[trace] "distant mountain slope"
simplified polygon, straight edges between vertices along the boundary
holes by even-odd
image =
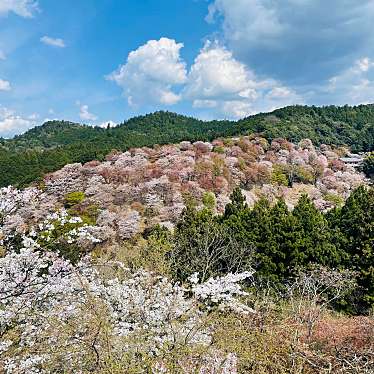
[[[218,136],[227,131],[237,123],[230,121],[203,121],[193,118],[169,112],[156,112],[143,116],[139,116],[128,120],[116,127],[103,129],[104,128],[88,126],[65,121],[49,121],[40,126],[34,128],[21,135],[9,140],[0,140],[0,144],[6,149],[20,151],[40,148],[45,149],[85,142],[90,142],[104,144],[108,144],[122,149],[128,147],[135,147],[136,145],[163,143],[170,143],[184,139],[196,139],[202,137],[209,139],[213,137]]]
[[[11,150],[18,150],[34,149],[41,148],[39,149],[51,148],[59,146],[63,146],[83,141],[89,141],[95,137],[103,133],[105,130],[101,128],[88,126],[66,121],[59,121],[55,120],[46,122],[43,125],[35,127],[23,134],[15,137],[9,140],[0,140],[0,144],[5,148]]]
[[[337,107],[333,106],[323,107],[294,106],[256,115],[237,121],[204,121],[168,112],[158,112],[144,116],[135,117],[113,128],[105,129],[91,127],[63,121],[52,121],[46,123],[10,140],[0,140],[0,186],[11,184],[24,185],[40,177],[45,173],[56,170],[68,163],[89,161],[95,159],[101,160],[113,149],[124,151],[130,148],[163,144],[174,143],[184,140],[194,141],[199,140],[207,141],[215,138],[260,133],[269,140],[276,138],[284,138],[296,142],[304,138],[310,138],[316,145],[323,144],[348,145],[356,151],[369,151],[374,149],[374,105],[363,105],[355,107]]]

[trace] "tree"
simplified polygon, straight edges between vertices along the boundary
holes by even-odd
[[[192,207],[188,207],[183,211],[182,216],[175,229],[173,248],[170,254],[171,268],[176,278],[184,281],[190,276],[196,272],[198,272],[202,281],[205,281],[211,277],[228,272],[235,272],[243,268],[243,262],[246,260],[244,247],[230,234],[230,230],[215,217],[213,215],[211,210],[205,209],[198,211]]]
[[[295,319],[300,323],[305,324],[307,328],[307,340],[311,339],[314,326],[321,317],[324,311],[338,300],[349,294],[356,285],[355,280],[355,274],[347,270],[336,271],[319,265],[314,265],[307,271],[303,270],[298,272],[293,280],[287,287],[287,295],[290,302],[290,306]]]
[[[232,215],[236,215],[238,214],[247,208],[246,199],[241,190],[238,186],[233,191],[230,197],[231,202],[226,205],[225,210],[225,217],[228,217]]]
[[[348,260],[345,265],[352,267],[359,272],[359,276],[358,283],[362,288],[364,292],[364,299],[367,306],[374,305],[374,189],[361,186],[352,193],[343,207],[337,209],[329,215],[332,227],[336,229],[335,240],[338,243],[342,250],[346,251]]]
[[[314,204],[307,195],[303,195],[294,209],[292,214],[295,219],[295,230],[300,234],[293,246],[293,251],[291,255],[291,266],[305,266],[312,262],[333,267],[341,263],[343,255],[336,247],[333,242],[331,232],[329,228],[328,222],[322,213],[318,211]]]
[[[365,158],[362,167],[362,169],[365,174],[368,178],[374,178],[374,152],[372,152]]]
[[[269,216],[270,234],[267,241],[264,246],[262,255],[266,262],[264,260],[260,270],[262,273],[267,275],[271,280],[279,281],[290,275],[293,271],[290,267],[291,260],[294,243],[298,240],[300,233],[295,228],[297,225],[296,219],[289,210],[284,200],[280,199],[269,211]],[[268,264],[267,268],[263,265]]]

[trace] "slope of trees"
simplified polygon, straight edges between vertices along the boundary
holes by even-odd
[[[370,308],[373,304],[373,234],[374,200],[373,189],[362,186],[352,193],[344,205],[326,213],[319,212],[307,197],[303,196],[291,212],[282,200],[272,204],[262,199],[252,208],[248,207],[240,189],[235,189],[222,215],[213,214],[215,202],[213,195],[204,197],[205,207],[196,208],[191,200],[173,232],[157,225],[130,239],[124,237],[119,247],[113,247],[109,239],[117,232],[102,229],[98,218],[86,223],[86,213],[81,208],[85,195],[75,191],[64,196],[64,208],[35,188],[22,189],[0,188],[0,373],[44,373],[77,372],[108,374],[137,373],[295,373],[372,373],[374,368],[374,320]],[[29,220],[16,229],[22,214],[29,212],[28,217],[35,215],[38,206],[45,210],[34,223]],[[367,314],[359,316],[335,312],[337,308],[350,312]]]
[[[349,308],[356,307],[358,311],[374,305],[374,269],[373,265],[374,251],[374,190],[362,186],[354,191],[343,206],[327,213],[319,212],[307,196],[302,196],[293,211],[289,210],[282,199],[272,206],[266,200],[258,201],[252,210],[246,205],[239,189],[234,191],[223,215],[215,216],[209,208],[197,211],[190,207],[185,210],[176,228],[174,239],[175,243],[173,255],[173,270],[176,277],[184,281],[196,271],[203,275],[203,279],[222,274],[228,271],[245,271],[254,268],[258,279],[280,284],[297,275],[298,271],[316,264],[331,268],[344,268],[356,271],[358,287],[355,291],[355,295],[351,295]]]
[[[316,145],[323,144],[348,145],[355,151],[372,151],[374,142],[374,105],[362,105],[355,107],[337,107],[333,106],[320,108],[315,107],[295,106],[280,109],[268,114],[259,114],[236,122],[230,121],[203,121],[167,112],[158,112],[144,116],[135,117],[114,128],[95,128],[62,121],[49,122],[22,135],[10,140],[0,139],[0,168],[2,172],[0,178],[0,186],[12,184],[17,185],[24,185],[40,177],[45,173],[56,170],[68,163],[89,161],[95,159],[101,159],[113,149],[124,151],[130,148],[178,142],[184,140],[211,140],[221,137],[259,133],[269,141],[280,137],[296,142],[309,137]]]

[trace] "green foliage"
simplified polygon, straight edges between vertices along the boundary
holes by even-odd
[[[280,200],[272,207],[267,200],[259,200],[251,210],[247,205],[239,187],[235,189],[223,215],[214,216],[211,210],[205,209],[198,211],[193,207],[187,208],[176,226],[170,258],[175,277],[183,281],[196,271],[203,275],[204,279],[234,270],[245,271],[255,267],[257,279],[274,282],[280,284],[296,275],[299,270],[307,268],[313,263],[332,268],[346,268],[356,270],[359,275],[358,283],[360,287],[349,297],[356,306],[349,305],[351,310],[364,310],[374,304],[374,196],[373,189],[360,187],[348,198],[345,205],[327,213],[321,213],[307,195],[303,195],[294,209],[290,211],[284,201]]]
[[[334,267],[342,261],[343,254],[338,251],[334,244],[332,235],[326,218],[315,206],[307,195],[302,195],[292,214],[296,219],[295,231],[301,236],[295,241],[291,262],[295,267],[304,266],[312,261],[327,266]]]
[[[72,223],[67,223],[63,224],[58,220],[53,220],[49,222],[53,227],[52,229],[42,232],[38,238],[38,244],[45,250],[54,252],[58,252],[60,255],[74,264],[78,262],[81,258],[85,251],[85,248],[80,247],[77,243],[69,241],[69,234],[72,230],[76,230],[84,225],[84,222]]]
[[[64,200],[64,204],[66,208],[70,208],[74,206],[83,202],[85,198],[85,196],[84,192],[78,191],[74,192],[71,192],[65,195]]]
[[[344,201],[344,199],[340,196],[338,194],[332,193],[327,193],[323,195],[325,200],[330,202],[334,204],[334,206],[339,206],[343,205]]]
[[[225,152],[224,147],[220,146],[216,146],[213,148],[213,152],[220,154],[223,154]]]
[[[205,192],[203,195],[202,201],[205,207],[210,210],[212,211],[215,209],[216,203],[216,199],[214,193],[210,192]]]
[[[374,146],[374,105],[362,105],[355,107],[321,107],[293,106],[280,109],[268,114],[260,114],[237,121],[203,121],[167,112],[158,112],[144,116],[135,117],[113,128],[106,129],[81,125],[63,121],[50,121],[10,140],[0,139],[0,186],[14,185],[24,186],[40,178],[46,173],[57,170],[69,163],[79,162],[83,163],[93,160],[101,160],[114,149],[124,151],[130,148],[163,144],[174,143],[184,140],[194,141],[198,140],[207,141],[218,138],[257,133],[270,141],[276,138],[284,138],[295,143],[307,137],[318,145],[323,143],[350,146],[355,151],[372,151]]]
[[[368,178],[370,178],[374,179],[374,152],[372,152],[366,157],[363,163],[362,169],[365,174]]]
[[[271,181],[273,184],[287,186],[289,185],[289,181],[286,170],[280,165],[275,165],[272,172],[271,177]]]
[[[241,189],[237,186],[233,191],[230,197],[231,202],[226,205],[225,210],[225,217],[230,217],[228,216],[240,214],[243,210],[247,208],[246,201],[245,203],[246,200],[242,193]]]
[[[95,225],[99,214],[100,213],[100,209],[96,204],[92,204],[88,205],[83,204],[82,206],[76,207],[72,207],[72,208],[68,210],[68,213],[73,216],[79,216],[82,220],[84,224],[91,225]]]
[[[374,305],[374,189],[361,186],[350,195],[343,207],[333,210],[329,215],[332,226],[336,231],[335,236],[335,241],[347,254],[347,261],[345,265],[354,269],[359,272],[359,284],[362,288],[363,292],[363,297],[368,305]]]
[[[294,229],[298,221],[289,211],[284,201],[281,200],[271,208],[268,204],[260,203],[255,206],[251,215],[253,224],[256,228],[256,234],[251,238],[253,245],[257,248],[256,255],[258,266],[258,272],[259,276],[277,282],[290,275],[292,270],[290,268],[293,255],[294,245],[300,234]]]

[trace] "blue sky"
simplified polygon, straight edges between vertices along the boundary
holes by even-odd
[[[63,119],[98,125],[112,121],[116,123],[135,115],[165,109],[206,119],[217,118],[239,118],[261,111],[267,111],[290,104],[354,104],[374,102],[374,0],[368,0],[226,0],[63,0],[0,0],[0,136],[9,137],[22,132],[49,119]]]

